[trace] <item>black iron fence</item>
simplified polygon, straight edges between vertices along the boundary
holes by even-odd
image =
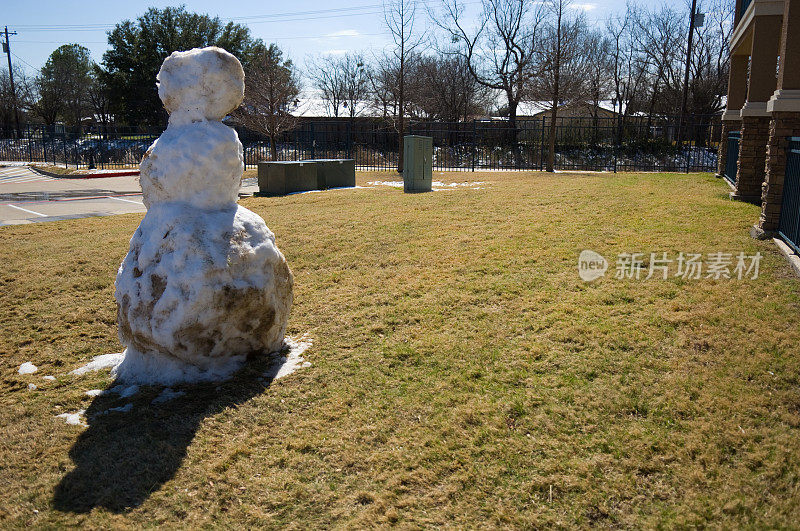
[[[727,154],[725,164],[725,173],[724,177],[733,184],[735,184],[737,178],[739,153],[740,149],[741,133],[740,131],[733,131],[729,133],[727,140]]]
[[[558,118],[555,124],[556,147],[553,165],[555,170],[701,172],[715,171],[721,132],[719,117],[693,117],[680,132],[678,117]],[[549,118],[522,119],[512,128],[507,120],[478,120],[466,122],[409,122],[405,133],[433,137],[435,170],[455,171],[504,170],[544,170],[548,166],[550,123]],[[0,141],[0,160],[33,162],[80,167],[116,168],[136,165],[164,128],[92,127],[78,131],[56,126],[27,126],[19,138],[10,130]],[[280,135],[275,142],[276,160],[302,160],[318,158],[354,158],[358,169],[388,170],[397,168],[399,157],[398,134],[393,125],[384,121],[360,118],[301,122],[297,127]],[[254,168],[259,161],[272,159],[270,143],[264,136],[237,127],[244,149],[246,168]]]
[[[782,203],[779,225],[779,233],[788,244],[793,247],[796,252],[800,252],[800,138],[794,137],[789,139],[789,144],[787,150],[787,160]]]

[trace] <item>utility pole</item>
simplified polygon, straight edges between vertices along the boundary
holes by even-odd
[[[691,57],[693,42],[693,36],[695,25],[695,18],[696,14],[697,0],[692,0],[688,41],[685,71],[682,102],[679,126],[678,131],[678,144],[682,143],[683,139],[683,129],[686,116],[688,101],[688,88],[690,73]]]
[[[5,35],[4,50],[7,55],[8,63],[9,79],[11,87],[12,101],[14,109],[17,135],[17,138],[21,138],[21,132],[15,87],[13,77],[13,73],[11,59],[11,55],[9,35],[16,35],[16,32],[9,33],[7,26],[5,26]]]

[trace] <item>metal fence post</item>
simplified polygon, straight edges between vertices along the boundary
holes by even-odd
[[[545,119],[546,118],[542,117],[541,122],[540,148],[539,172],[544,170],[544,153],[545,131]]]
[[[476,161],[477,149],[477,120],[473,119],[472,136],[472,152],[471,171],[475,172]]]
[[[27,145],[28,143],[29,158],[29,162],[33,163],[33,157],[31,143],[30,133],[30,129],[26,126],[26,135],[28,140]]]
[[[353,158],[352,155],[352,116],[346,124],[346,158]]]
[[[614,156],[613,171],[616,175],[617,172],[618,158],[621,130],[621,125],[620,118],[621,117],[617,116],[613,134],[612,138],[613,144],[613,148],[612,146]]]
[[[39,130],[40,132],[40,136],[42,140],[43,152],[43,160],[46,164],[47,160],[46,141],[44,134],[44,130],[40,128]],[[25,128],[28,130],[29,126]]]

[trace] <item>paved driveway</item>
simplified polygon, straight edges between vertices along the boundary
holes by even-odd
[[[146,212],[142,199],[138,176],[113,177],[80,179],[54,178],[41,175],[25,167],[9,166],[0,168],[0,226],[41,222],[87,217]],[[245,179],[240,194],[249,194],[257,190],[255,179]]]

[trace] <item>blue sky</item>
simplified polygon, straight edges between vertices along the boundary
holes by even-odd
[[[258,0],[213,1],[209,0],[186,0],[187,9],[246,24],[254,36],[276,43],[295,61],[302,64],[307,56],[325,53],[340,53],[351,50],[378,51],[390,41],[383,23],[381,0],[352,0],[337,2],[318,0],[295,0],[291,2],[281,2]],[[100,62],[107,47],[106,32],[123,19],[134,19],[151,6],[164,7],[182,3],[154,1],[146,2],[107,0],[56,1],[52,0],[24,1],[15,0],[5,4],[0,11],[0,29],[6,25],[19,34],[11,37],[12,61],[33,74],[42,66],[51,52],[61,44],[72,43],[82,44],[90,50],[95,61]],[[625,10],[625,0],[575,0],[575,7],[584,10],[590,22],[600,23],[610,14]],[[480,0],[466,0],[471,9],[477,9]],[[438,0],[419,0],[435,6]],[[420,8],[422,19],[426,18],[424,8]]]

